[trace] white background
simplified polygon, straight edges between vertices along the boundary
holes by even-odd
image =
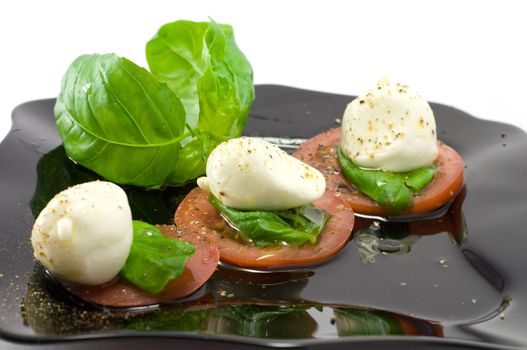
[[[114,52],[146,67],[144,46],[162,24],[179,19],[206,21],[210,15],[216,22],[233,24],[238,44],[253,65],[256,84],[272,83],[345,94],[359,94],[374,85],[381,76],[413,86],[431,101],[444,103],[464,110],[479,118],[496,120],[516,125],[527,131],[527,5],[521,1],[344,1],[319,0],[205,1],[193,0],[149,1],[2,1],[0,8],[0,140],[11,126],[11,110],[24,101],[57,96],[61,78],[70,63],[80,54]]]

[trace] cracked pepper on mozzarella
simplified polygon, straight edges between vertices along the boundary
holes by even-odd
[[[277,146],[261,139],[245,137],[225,141],[214,149],[208,159],[206,169],[206,177],[198,178],[198,187],[210,192],[226,205],[234,208],[246,210],[283,210],[308,204],[318,199],[323,195],[326,185],[324,177],[319,171],[286,153]]]
[[[342,132],[341,147],[344,154],[355,164],[362,167],[395,172],[404,172],[431,165],[437,157],[438,153],[435,121],[432,110],[426,100],[406,85],[395,84],[385,80],[380,80],[376,87],[353,100],[347,107],[343,116],[341,128]]]
[[[40,213],[33,227],[31,239],[34,251],[34,256],[50,271],[66,281],[89,285],[99,285],[110,281],[117,275],[124,265],[129,254],[133,238],[133,229],[131,212],[125,192],[118,186],[110,182],[94,181],[73,186],[57,194]]]

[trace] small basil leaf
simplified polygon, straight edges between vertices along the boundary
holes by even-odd
[[[177,240],[164,236],[158,228],[152,225],[139,221],[133,221],[134,235],[131,250],[125,265],[121,271],[121,275],[132,284],[150,293],[155,294],[161,292],[170,281],[178,277],[182,274],[186,261],[195,253],[195,248],[192,244],[182,240]]]
[[[387,208],[390,214],[396,214],[402,212],[412,204],[413,198],[413,194],[418,192],[427,186],[432,180],[436,172],[435,166],[420,168],[409,172],[399,173],[395,173],[377,170],[371,170],[363,169],[357,166],[343,154],[340,148],[337,149],[337,158],[340,166],[345,176],[359,191],[368,196],[381,206]]]
[[[300,246],[308,242],[312,244],[316,244],[317,238],[328,220],[329,216],[325,211],[310,204],[302,207],[279,211],[244,211],[229,207],[213,196],[210,196],[210,202],[229,223],[239,231],[243,239],[253,243],[257,246],[268,246],[286,243],[289,245]]]

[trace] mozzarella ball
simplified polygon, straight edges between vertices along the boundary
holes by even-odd
[[[431,165],[436,159],[438,154],[435,119],[432,111],[426,100],[408,86],[381,80],[376,87],[353,100],[347,107],[344,114],[341,127],[342,133],[341,148],[344,154],[356,165],[367,168],[396,172],[404,172]]]
[[[124,265],[129,254],[133,238],[133,231],[131,211],[125,192],[118,186],[110,182],[94,181],[73,186],[57,194],[47,205],[38,216],[32,230],[31,240],[35,258],[41,262],[50,272],[67,281],[88,285],[97,285],[106,283],[115,278]]]
[[[234,208],[248,210],[282,210],[305,205],[314,201],[322,196],[326,186],[324,177],[319,171],[288,154],[275,145],[257,138],[242,137],[224,142],[217,146],[209,156],[206,168],[206,177],[198,178],[198,185],[211,193],[226,205]]]

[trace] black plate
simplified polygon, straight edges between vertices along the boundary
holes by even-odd
[[[0,345],[22,348],[34,346],[87,349],[96,346],[102,348],[139,348],[147,344],[199,348],[244,348],[252,346],[288,346],[377,348],[445,348],[482,347],[497,349],[527,347],[527,287],[525,250],[527,243],[524,220],[527,214],[527,135],[517,127],[477,119],[449,106],[433,104],[440,138],[458,151],[464,158],[466,190],[446,218],[436,219],[432,224],[440,226],[436,234],[419,236],[405,224],[381,224],[381,231],[390,244],[384,249],[399,245],[402,250],[394,254],[368,253],[366,244],[359,250],[358,237],[373,231],[356,232],[355,237],[337,257],[326,264],[306,270],[263,275],[222,267],[209,283],[188,299],[142,315],[108,312],[82,303],[69,295],[44,274],[32,257],[29,237],[35,213],[55,191],[68,184],[92,178],[93,174],[73,164],[65,158],[55,126],[52,111],[54,99],[27,102],[13,110],[13,129],[0,146],[0,228]],[[336,125],[351,97],[269,85],[257,86],[257,95],[245,134],[290,138],[306,138]],[[136,189],[127,189],[137,204],[134,217],[166,220],[187,188],[148,194]],[[189,332],[174,320],[184,313],[200,320]],[[454,222],[453,230],[441,226],[445,220]],[[423,221],[420,228],[431,226],[433,221]],[[171,317],[172,321],[167,330],[166,320]],[[376,263],[363,263],[369,259]]]

